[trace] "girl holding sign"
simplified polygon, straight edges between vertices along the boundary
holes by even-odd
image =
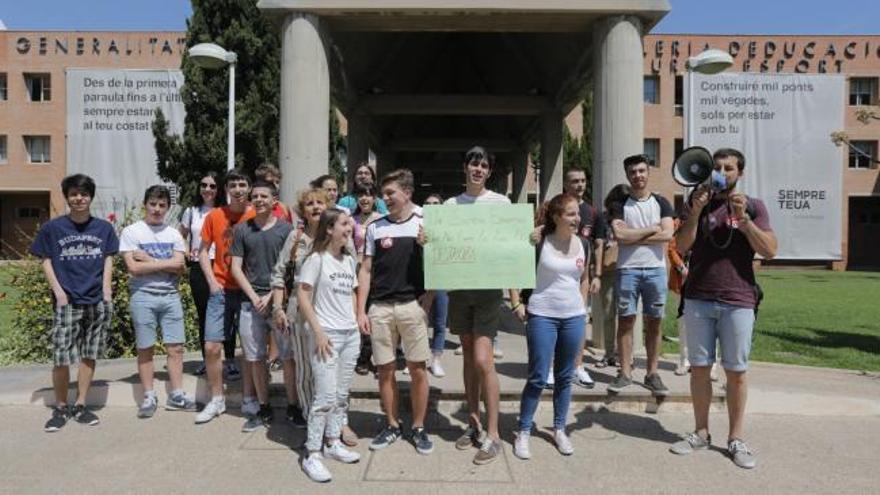
[[[529,443],[533,420],[552,363],[554,367],[555,382],[553,388],[555,443],[561,455],[572,455],[573,447],[565,431],[565,421],[569,407],[575,360],[581,348],[586,318],[586,304],[589,287],[589,275],[587,267],[587,250],[582,239],[576,235],[580,221],[578,199],[568,194],[560,194],[551,199],[544,209],[540,222],[544,225],[543,238],[537,246],[537,268],[536,287],[529,298],[525,310],[522,305],[516,308],[517,316],[527,321],[528,378],[522,393],[519,423],[513,453],[521,459],[529,459],[531,455]]]

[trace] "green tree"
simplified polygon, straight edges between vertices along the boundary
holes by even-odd
[[[258,9],[255,0],[192,0],[193,14],[187,22],[187,47],[204,42],[213,42],[237,54],[236,81],[235,165],[251,172],[263,162],[277,163],[278,153],[280,85],[280,44],[277,29]],[[192,198],[199,178],[207,171],[223,172],[226,168],[228,93],[228,77],[225,70],[208,71],[196,66],[185,53],[181,65],[185,80],[181,93],[186,112],[183,136],[169,135],[165,116],[158,112],[153,123],[159,174],[162,178],[180,185],[182,198]]]
[[[340,188],[350,188],[351,184],[346,184],[346,166],[343,154],[347,153],[347,146],[346,139],[340,134],[339,123],[336,110],[331,106],[329,120],[329,135],[328,137],[330,161],[329,166],[329,173],[335,177]],[[343,195],[343,191],[339,192]]]
[[[276,26],[262,14],[256,5],[258,0],[192,0],[193,15],[187,22],[187,47],[204,42],[213,42],[237,54],[236,79],[235,165],[251,172],[262,163],[278,163],[280,109],[280,41]],[[195,195],[198,178],[208,171],[224,172],[226,167],[228,99],[228,78],[225,71],[207,71],[197,66],[184,54],[181,65],[186,82],[181,92],[186,111],[184,136],[170,135],[168,123],[161,111],[157,113],[153,126],[159,176],[178,185],[184,202]],[[329,170],[342,185],[345,175],[344,155],[346,147],[345,138],[339,133],[339,123],[335,109],[331,108],[328,140],[330,155]]]
[[[567,125],[564,130],[563,153],[563,167],[565,171],[573,167],[581,168],[585,170],[588,186],[584,194],[586,201],[592,201],[592,188],[590,187],[592,183],[592,131],[593,127],[592,116],[592,90],[588,90],[581,104],[582,116],[582,138],[575,138],[569,131]]]
[[[588,88],[581,103],[582,119],[582,137],[577,138],[569,132],[568,125],[564,126],[563,143],[563,173],[567,172],[570,168],[575,167],[585,170],[588,186],[584,195],[586,201],[592,201],[592,157],[592,140],[593,120],[592,116],[593,102],[592,88]],[[530,151],[530,159],[533,164],[541,164],[541,150],[540,143],[536,143]]]

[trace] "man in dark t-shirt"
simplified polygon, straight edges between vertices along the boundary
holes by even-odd
[[[43,225],[31,246],[31,253],[41,259],[42,268],[53,295],[55,309],[52,332],[53,360],[53,384],[55,399],[52,415],[43,428],[48,432],[59,431],[71,417],[81,424],[92,426],[99,424],[99,419],[85,404],[95,369],[95,362],[103,353],[113,313],[111,288],[112,258],[119,251],[119,240],[112,225],[107,221],[93,217],[90,212],[90,206],[95,194],[96,184],[90,177],[80,174],[67,176],[60,184],[70,213],[55,218]],[[69,365],[79,362],[77,399],[73,407],[68,408]]]
[[[709,407],[712,391],[710,371],[716,357],[716,341],[720,340],[723,366],[727,377],[727,404],[730,421],[727,446],[729,454],[737,466],[748,469],[756,466],[755,458],[742,439],[743,422],[747,392],[745,376],[748,365],[757,301],[756,285],[752,262],[756,252],[766,259],[774,258],[777,248],[777,239],[770,227],[768,213],[763,202],[735,191],[737,181],[742,177],[745,164],[744,156],[737,150],[727,148],[716,151],[714,155],[715,170],[725,176],[727,188],[713,194],[704,186],[697,187],[682,214],[682,224],[676,236],[679,253],[684,255],[690,251],[689,277],[683,289],[685,323],[687,330],[687,344],[692,376],[691,383],[696,425],[695,431],[670,447],[670,452],[681,455],[709,447],[712,441],[708,431]]]
[[[579,211],[580,221],[577,234],[582,238],[591,241],[587,245],[593,248],[588,255],[588,265],[592,271],[589,292],[591,297],[599,292],[601,288],[602,266],[604,244],[607,238],[607,224],[604,217],[588,202],[583,199],[587,184],[586,174],[583,169],[572,167],[565,174],[563,186],[564,192],[577,198],[579,203]],[[594,388],[594,382],[587,371],[583,366],[583,352],[577,354],[575,362],[575,383],[586,388]],[[583,336],[586,340],[586,332]]]

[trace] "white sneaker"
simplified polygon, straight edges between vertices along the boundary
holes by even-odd
[[[454,349],[454,354],[457,355],[463,355],[463,347],[464,346],[460,345],[458,347]]]
[[[554,436],[554,440],[557,448],[560,453],[567,456],[574,454],[574,449],[569,438],[566,434],[564,430],[556,430]]]
[[[504,355],[504,353],[500,346],[496,345],[493,348],[493,355],[495,359],[503,359]]]
[[[403,374],[406,375],[410,375],[410,373],[409,368],[405,366],[402,371]]]
[[[198,413],[195,419],[195,424],[201,424],[209,422],[214,418],[222,414],[226,411],[225,400],[221,399],[211,399],[202,411]]]
[[[551,386],[555,384],[555,382],[554,373],[552,369],[549,369],[547,377],[546,382],[545,382],[547,386]]]
[[[348,464],[357,463],[361,457],[359,453],[351,451],[345,448],[341,441],[338,439],[329,444],[324,446],[323,451],[324,457]]]
[[[679,376],[683,376],[687,374],[689,370],[690,366],[689,360],[685,356],[681,356],[678,364],[674,372],[675,375]]]
[[[521,459],[526,460],[531,458],[530,445],[530,431],[521,431],[516,433],[516,436],[514,446],[514,452],[515,456]]]
[[[318,452],[312,452],[302,463],[302,470],[314,481],[322,483],[331,481],[332,477],[331,473],[326,467],[322,461],[322,455]]]
[[[446,375],[445,371],[441,364],[439,359],[435,357],[432,361],[430,368],[431,373],[436,377],[441,378]]]
[[[710,377],[711,381],[715,382],[719,380],[718,362],[717,364],[717,362],[712,365],[710,372]]]
[[[576,380],[577,384],[585,388],[590,389],[594,388],[595,383],[588,372],[584,367],[580,367],[576,369]]]
[[[257,416],[259,412],[260,406],[258,400],[254,397],[244,397],[242,401],[241,408],[241,412],[242,416],[248,417]]]

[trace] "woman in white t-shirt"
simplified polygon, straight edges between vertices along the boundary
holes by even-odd
[[[565,432],[565,422],[569,407],[576,355],[581,352],[586,318],[586,303],[589,286],[589,277],[587,267],[587,252],[584,248],[584,241],[576,235],[580,221],[578,201],[573,195],[561,194],[551,199],[542,215],[543,239],[538,246],[536,286],[524,310],[522,304],[515,308],[518,317],[525,319],[527,313],[528,378],[522,393],[519,424],[514,447],[514,454],[521,459],[530,459],[529,440],[536,410],[552,363],[555,377],[553,388],[555,442],[560,454],[572,455],[573,447]]]
[[[208,285],[199,263],[198,255],[201,242],[201,232],[204,220],[210,211],[217,205],[219,181],[217,172],[209,171],[199,180],[198,193],[195,199],[194,205],[184,210],[178,228],[187,245],[186,262],[188,269],[190,286],[197,311],[200,347],[204,361],[204,343],[205,319],[207,304],[210,293]],[[200,376],[205,373],[205,367],[203,363],[195,373]],[[209,252],[209,256],[213,261],[214,255],[213,245]],[[232,349],[234,355],[234,347]]]
[[[347,247],[353,230],[351,217],[340,209],[330,208],[322,213],[311,252],[306,258],[297,280],[297,296],[300,312],[310,328],[310,358],[314,388],[314,395],[308,416],[308,425],[306,446],[308,453],[302,464],[303,469],[313,481],[324,482],[331,480],[331,474],[322,461],[325,457],[348,463],[354,463],[360,459],[360,455],[345,448],[340,438],[347,413],[349,392],[360,347],[360,336],[355,315],[355,290],[357,286],[356,259]]]

